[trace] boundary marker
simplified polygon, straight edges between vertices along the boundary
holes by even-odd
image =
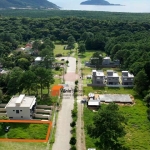
[[[6,142],[48,142],[48,140],[49,138],[52,125],[52,122],[51,121],[47,121],[33,120],[0,120],[0,123],[8,122],[9,123],[25,123],[40,124],[49,124],[46,136],[47,137],[43,140],[29,139],[14,139],[0,138],[0,142],[3,142],[1,141]]]

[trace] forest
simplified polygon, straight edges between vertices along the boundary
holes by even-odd
[[[135,81],[135,87],[136,91],[144,96],[148,93],[150,80],[150,74],[149,70],[150,62],[150,22],[146,19],[135,21],[128,20],[121,21],[115,18],[116,15],[114,13],[114,18],[105,20],[101,19],[91,19],[76,17],[60,17],[40,18],[18,17],[5,17],[1,16],[0,27],[0,53],[1,59],[8,56],[8,54],[19,47],[23,44],[31,40],[35,40],[49,38],[52,42],[61,41],[67,41],[69,36],[71,36],[78,42],[80,48],[80,43],[87,50],[100,51],[104,52],[108,55],[113,59],[119,59],[121,63],[121,68],[128,70],[136,76]],[[101,15],[103,16],[103,11]],[[149,15],[147,13],[147,18]],[[139,18],[139,16],[136,17]]]

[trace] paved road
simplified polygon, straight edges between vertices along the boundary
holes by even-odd
[[[74,97],[72,96],[66,96],[65,94],[69,95],[71,93],[65,93],[63,97],[62,103],[62,107],[60,111],[58,116],[56,132],[55,139],[55,144],[54,142],[52,150],[68,150],[70,149],[70,145],[69,143],[71,136],[71,130],[70,123],[72,122],[71,111],[73,108],[74,101]],[[68,59],[69,63],[67,69],[67,73],[71,73],[71,72],[75,73],[76,71],[76,59],[71,57],[67,58],[66,56],[65,60]],[[70,79],[66,79],[65,84],[67,84],[69,85],[68,89],[74,88],[74,81],[70,81]]]

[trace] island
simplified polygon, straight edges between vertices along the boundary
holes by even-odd
[[[116,6],[123,6],[120,4],[112,4],[105,0],[86,0],[88,1],[81,2],[80,5],[104,5],[111,6],[109,5],[113,6],[111,5]]]

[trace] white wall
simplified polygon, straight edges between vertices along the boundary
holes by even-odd
[[[7,116],[10,117],[14,117],[9,119],[20,119],[18,120],[22,119],[21,120],[25,119],[29,120],[27,119],[30,119],[30,108],[28,107],[23,107],[25,108],[21,107],[8,107],[6,108]],[[16,113],[16,110],[19,110],[19,113]],[[21,117],[22,115],[23,117],[24,118]],[[20,111],[21,110],[23,111]]]

